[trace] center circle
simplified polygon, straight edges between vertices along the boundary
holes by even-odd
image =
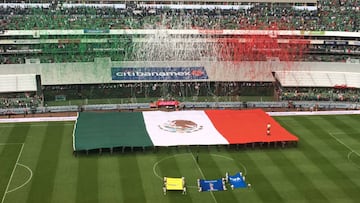
[[[176,154],[165,157],[154,163],[153,167],[153,171],[154,175],[162,181],[163,181],[163,178],[158,172],[159,169],[161,164],[170,159],[183,156],[192,156],[192,158],[194,162],[194,164],[197,164],[194,155],[191,153],[184,153],[180,154]],[[210,154],[210,156],[219,158],[223,161],[231,161],[231,163],[235,163],[235,161],[233,158],[226,156],[218,154]],[[245,176],[247,174],[247,170],[245,166],[241,163],[237,162],[235,165],[239,163],[242,169],[238,169],[242,171]],[[188,185],[188,187],[192,187],[197,188],[197,186],[193,185]],[[193,170],[203,170],[200,168],[196,169]],[[184,176],[186,179],[186,174],[181,175]],[[240,172],[238,171],[230,171],[233,172]],[[198,177],[200,178],[204,178],[205,180],[205,177]],[[197,180],[194,180],[194,184],[196,181]],[[225,172],[224,175],[225,177]]]

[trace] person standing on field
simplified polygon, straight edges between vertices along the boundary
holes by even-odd
[[[269,122],[267,125],[267,129],[266,133],[269,137],[271,133],[270,131],[271,129],[271,125]]]

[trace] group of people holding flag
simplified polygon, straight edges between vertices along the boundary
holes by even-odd
[[[197,182],[198,190],[199,192],[208,191],[222,191],[227,190],[227,189],[226,185],[229,184],[232,190],[236,189],[237,188],[242,188],[251,187],[251,184],[245,182],[245,176],[241,173],[243,172],[239,172],[233,175],[229,175],[229,173],[226,173],[225,177],[224,177],[217,179],[210,180],[198,179]],[[178,178],[164,177],[163,180],[163,191],[164,195],[166,195],[168,190],[173,190],[182,191],[182,194],[185,195],[187,191],[187,189],[185,183],[185,179],[184,177]]]
[[[222,191],[227,190],[226,185],[227,184],[229,184],[232,190],[236,188],[242,188],[251,187],[251,184],[247,184],[245,181],[245,176],[243,176],[242,172],[239,172],[234,175],[229,175],[227,172],[225,178],[221,178],[212,180],[208,180],[198,179],[198,188],[199,192],[206,191]]]

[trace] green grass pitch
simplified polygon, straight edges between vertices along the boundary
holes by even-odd
[[[0,124],[0,203],[20,203],[24,202],[39,203],[56,202],[60,203],[85,202],[127,202],[133,203],[154,202],[272,202],[276,203],[289,202],[359,202],[360,195],[360,115],[339,115],[335,116],[309,116],[275,117],[283,126],[300,138],[298,148],[276,149],[243,149],[239,150],[223,148],[218,149],[214,147],[196,149],[176,148],[160,149],[157,153],[151,150],[113,154],[108,154],[74,157],[72,153],[72,138],[73,122],[20,123]],[[252,184],[252,188],[223,191],[219,192],[198,192],[196,186],[196,178],[214,179],[225,176],[225,172],[234,173],[239,171],[246,173],[246,181]],[[185,176],[188,187],[187,196],[175,191],[170,191],[164,196],[162,192],[162,176],[178,177]],[[199,152],[199,164],[194,158]]]

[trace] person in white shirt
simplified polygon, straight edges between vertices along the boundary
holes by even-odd
[[[271,128],[271,124],[269,122],[267,125],[267,129],[266,133],[268,136],[272,133],[270,133]]]

